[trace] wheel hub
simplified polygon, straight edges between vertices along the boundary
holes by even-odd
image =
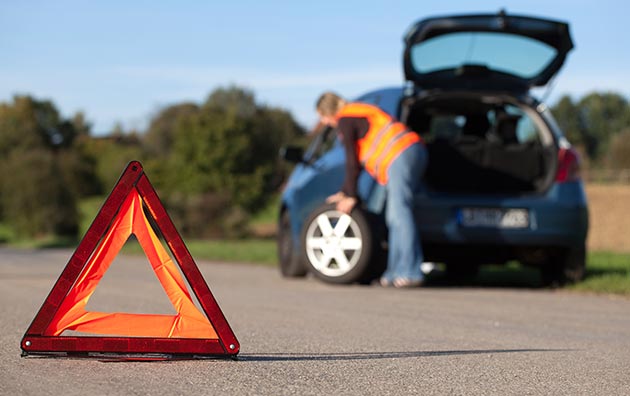
[[[342,276],[351,270],[356,264],[361,254],[362,246],[361,233],[357,224],[349,215],[333,210],[321,214],[314,220],[309,225],[306,237],[306,250],[309,261],[316,270],[327,276]]]

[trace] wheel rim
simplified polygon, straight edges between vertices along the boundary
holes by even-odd
[[[337,277],[345,275],[355,267],[361,255],[363,248],[363,243],[360,229],[356,221],[350,216],[334,210],[319,214],[309,225],[306,234],[305,242],[306,246],[306,253],[310,263],[314,269],[324,275],[331,277]]]

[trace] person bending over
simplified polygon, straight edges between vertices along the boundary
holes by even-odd
[[[380,280],[380,285],[399,287],[416,287],[422,285],[424,279],[421,270],[423,255],[420,239],[413,211],[414,194],[422,179],[426,168],[428,156],[427,151],[419,135],[377,107],[369,104],[354,102],[347,102],[334,92],[326,92],[318,98],[316,107],[321,123],[338,129],[344,145],[346,157],[345,179],[341,190],[327,198],[327,203],[335,203],[338,211],[349,214],[358,203],[357,182],[361,169],[365,169],[378,183],[386,186],[386,222],[389,232],[388,266]]]

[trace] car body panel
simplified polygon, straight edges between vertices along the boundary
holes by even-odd
[[[491,244],[506,243],[514,245],[566,246],[584,243],[588,226],[588,214],[586,197],[581,182],[567,182],[553,185],[544,195],[537,195],[510,197],[438,194],[420,195],[416,197],[416,216],[422,240],[426,242],[443,242],[447,241],[459,243]],[[458,211],[464,208],[527,209],[531,224],[526,228],[520,229],[481,227],[464,227],[459,223]]]

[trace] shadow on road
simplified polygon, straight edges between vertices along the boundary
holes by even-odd
[[[461,355],[478,355],[489,354],[512,353],[543,352],[553,352],[572,351],[568,349],[486,349],[484,350],[458,350],[436,351],[384,352],[344,353],[320,354],[298,353],[242,354],[237,357],[239,361],[265,362],[286,361],[337,361],[360,360],[389,359],[417,358],[426,357]]]
[[[427,275],[427,287],[458,287],[462,286],[477,287],[512,288],[518,288],[535,289],[543,287],[538,269],[513,264],[503,266],[489,265],[482,266],[477,274],[468,277],[454,278],[447,275],[443,268],[438,268]]]

